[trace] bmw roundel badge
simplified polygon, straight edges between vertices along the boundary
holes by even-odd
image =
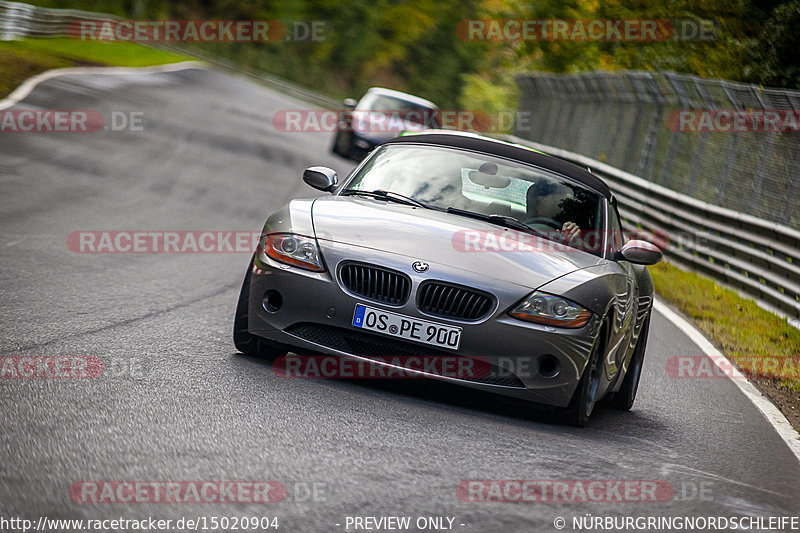
[[[429,264],[422,261],[417,261],[412,264],[412,266],[413,270],[419,273],[423,273],[429,270]]]

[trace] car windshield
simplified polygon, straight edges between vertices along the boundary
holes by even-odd
[[[389,191],[400,194],[432,207],[443,209],[453,208],[454,214],[467,215],[462,211],[485,216],[496,215],[491,219],[512,218],[550,236],[565,233],[565,225],[574,224],[582,236],[600,234],[603,222],[603,203],[600,195],[581,185],[547,171],[518,162],[485,154],[444,147],[413,145],[387,145],[380,148],[357,172],[342,191],[354,191]]]
[[[417,104],[397,98],[384,95],[372,94],[364,97],[356,108],[359,111],[365,111],[383,113],[396,114],[411,122],[423,124],[426,117],[431,117],[436,120],[436,110],[430,107]],[[432,127],[437,126],[434,123]]]

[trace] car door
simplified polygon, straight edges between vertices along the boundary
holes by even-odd
[[[625,276],[625,281],[616,295],[616,310],[612,332],[616,334],[611,340],[607,361],[607,370],[609,378],[614,376],[632,351],[632,342],[636,312],[636,303],[638,298],[634,267],[631,263],[623,259],[617,254],[621,249],[625,241],[616,200],[613,198],[609,203],[608,218],[609,239],[615,261],[623,272]]]

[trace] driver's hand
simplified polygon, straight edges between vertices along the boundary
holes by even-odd
[[[569,221],[564,223],[562,227],[561,232],[566,242],[570,242],[571,240],[579,235],[580,229],[578,225],[573,222]]]

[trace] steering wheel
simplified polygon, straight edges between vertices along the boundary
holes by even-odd
[[[536,217],[525,220],[524,223],[529,224],[543,224],[550,227],[556,231],[560,231],[562,228],[562,224],[555,220],[551,218],[545,217]]]

